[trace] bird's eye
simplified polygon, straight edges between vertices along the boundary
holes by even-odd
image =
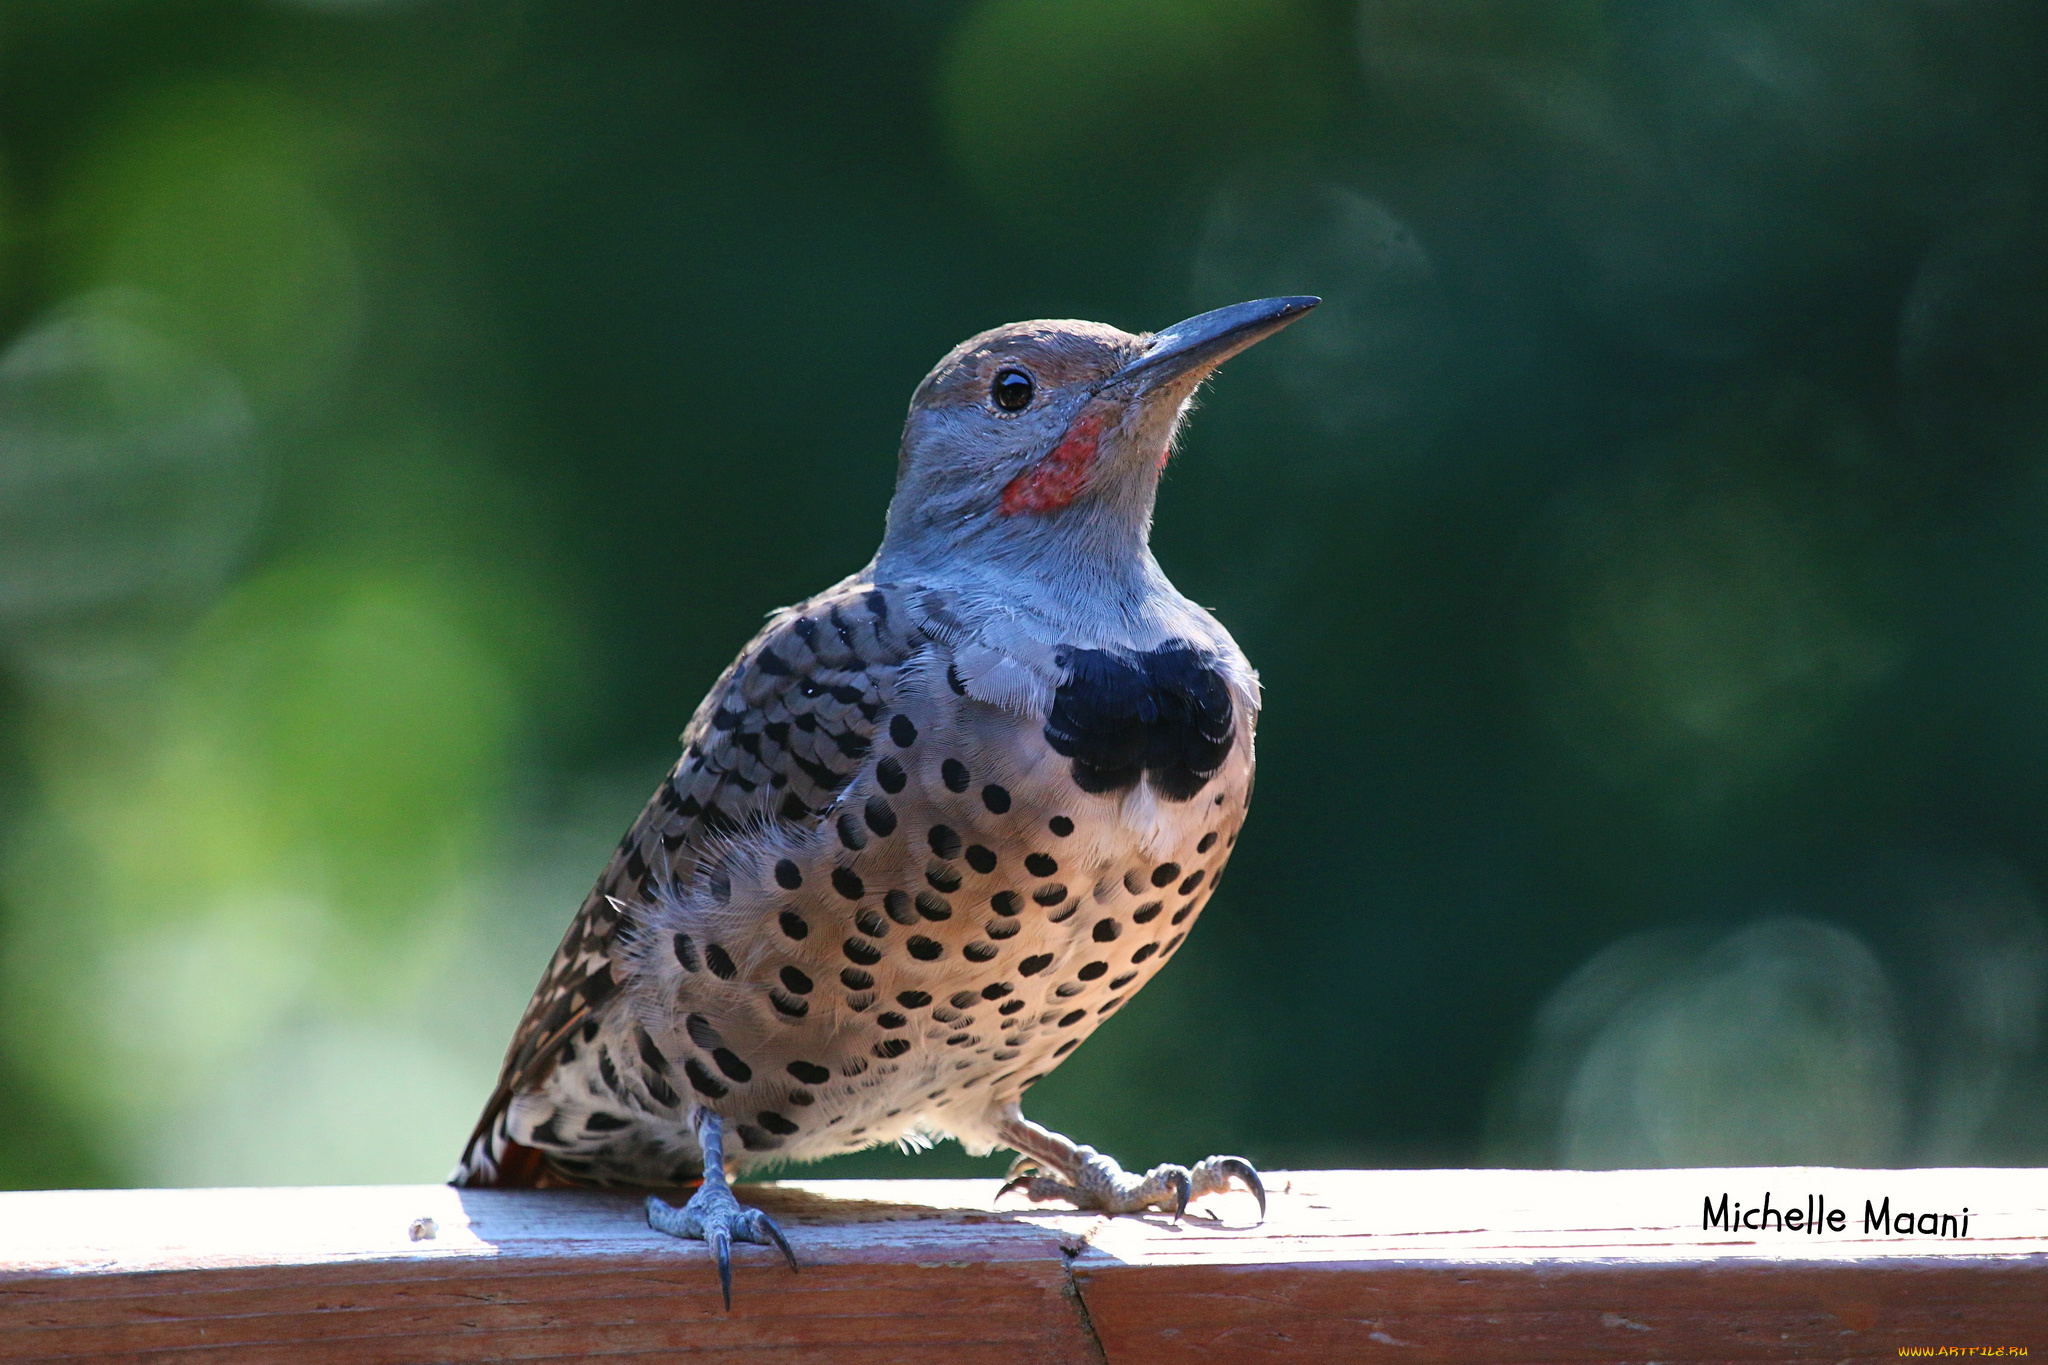
[[[1009,412],[1020,411],[1030,403],[1034,392],[1034,383],[1030,375],[1019,369],[1005,369],[997,375],[992,386],[992,396],[998,407]]]

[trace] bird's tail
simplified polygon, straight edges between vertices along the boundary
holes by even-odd
[[[502,1085],[491,1097],[447,1182],[458,1187],[537,1188],[565,1188],[572,1183],[556,1175],[547,1165],[541,1151],[512,1140],[506,1128],[511,1096]]]

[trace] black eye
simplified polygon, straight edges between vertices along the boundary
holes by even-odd
[[[1029,374],[1017,369],[1007,369],[997,374],[992,387],[992,395],[997,406],[1006,411],[1015,412],[1021,410],[1030,403],[1034,392],[1034,383]]]

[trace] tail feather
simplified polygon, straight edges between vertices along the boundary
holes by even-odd
[[[551,1171],[540,1151],[514,1141],[505,1128],[513,1094],[538,1083],[553,1066],[560,1048],[587,1017],[591,1008],[587,1003],[558,1025],[517,1065],[509,1062],[485,1107],[448,1182],[461,1187],[569,1188],[577,1184]],[[516,1056],[519,1050],[516,1038],[511,1052]]]
[[[502,1088],[493,1095],[467,1143],[462,1157],[447,1182],[458,1187],[485,1188],[573,1188],[576,1184],[549,1169],[542,1151],[512,1140],[503,1125],[509,1109],[509,1094]]]

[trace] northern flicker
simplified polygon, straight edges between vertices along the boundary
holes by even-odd
[[[1190,399],[1218,364],[1308,312],[1315,297],[1238,303],[1144,336],[1081,320],[1018,323],[976,335],[943,358],[913,394],[882,544],[870,565],[809,600],[777,612],[712,687],[683,734],[683,749],[568,930],[518,1028],[498,1082],[452,1179],[462,1185],[702,1183],[682,1210],[649,1196],[654,1227],[711,1243],[729,1307],[732,1240],[791,1247],[767,1216],[735,1201],[728,1178],[751,1164],[811,1159],[910,1138],[952,1136],[974,1154],[1005,1146],[1020,1154],[1007,1190],[1111,1213],[1171,1209],[1238,1181],[1265,1202],[1256,1170],[1235,1156],[1137,1173],[1024,1117],[1020,1100],[1176,953],[1215,886],[1246,815],[1259,696],[1256,675],[1224,627],[1169,582],[1148,548],[1156,488]]]

